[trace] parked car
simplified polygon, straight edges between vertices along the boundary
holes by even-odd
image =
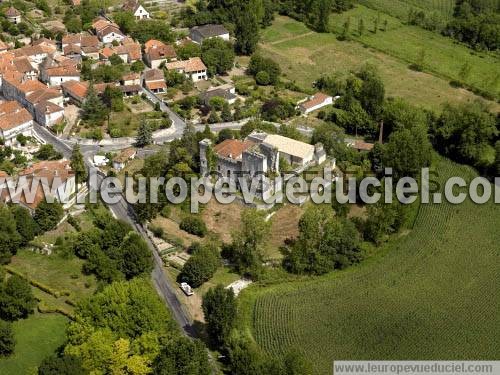
[[[180,286],[184,293],[188,296],[190,296],[194,294],[190,285],[184,282],[183,281],[180,285]]]

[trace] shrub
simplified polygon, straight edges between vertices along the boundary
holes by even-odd
[[[264,86],[268,85],[270,82],[270,78],[269,74],[265,71],[261,71],[257,73],[255,77],[257,85],[258,84]]]
[[[219,257],[217,249],[213,249],[208,246],[201,246],[189,260],[185,264],[179,276],[179,281],[188,283],[195,288],[200,286],[211,278],[216,271],[219,265]]]
[[[207,234],[207,229],[205,224],[202,219],[196,216],[187,216],[182,219],[182,220],[180,224],[180,229],[197,236],[203,237]]]
[[[243,83],[237,83],[235,86],[235,88],[236,92],[240,95],[244,95],[246,96],[250,95],[251,91],[250,87],[247,84]]]
[[[67,221],[75,230],[79,232],[81,229],[81,228],[77,220],[72,215],[68,215]]]
[[[155,237],[162,238],[164,234],[164,231],[162,227],[150,225],[149,228]]]
[[[15,342],[14,334],[11,323],[0,320],[0,356],[9,356],[14,352]]]
[[[170,214],[171,214],[171,210],[170,206],[167,205],[163,207],[160,213],[161,216],[165,218],[169,218]]]

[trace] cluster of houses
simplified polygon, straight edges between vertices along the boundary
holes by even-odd
[[[25,47],[0,52],[0,88],[4,100],[1,104],[6,108],[13,108],[13,104],[7,104],[11,102],[17,102],[20,108],[16,109],[24,114],[20,117],[11,116],[16,122],[2,122],[1,129],[5,143],[13,143],[18,133],[30,133],[33,121],[46,126],[50,126],[64,120],[64,110],[63,105],[64,99],[60,91],[55,87],[60,80],[65,80],[67,75],[79,79],[79,73],[77,67],[72,61],[61,56],[56,56],[57,47],[53,41],[42,38]],[[5,119],[9,118],[9,112],[2,111],[1,116]],[[27,119],[25,110],[32,117]],[[25,111],[20,111],[21,107]]]
[[[162,67],[185,75],[195,82],[208,79],[207,68],[198,56],[179,61],[174,46],[155,39],[147,41],[143,46],[123,33],[117,24],[105,17],[100,16],[92,22],[91,32],[64,35],[61,43],[45,38],[38,39],[23,47],[11,50],[8,45],[0,40],[0,91],[2,98],[0,104],[4,109],[0,111],[0,135],[6,144],[15,144],[18,134],[28,135],[32,133],[33,122],[49,127],[64,121],[64,104],[70,102],[80,106],[85,99],[90,84],[81,80],[80,70],[83,59],[92,59],[92,68],[109,63],[112,56],[117,56],[125,63],[129,64],[139,61],[144,61],[148,67],[143,73],[127,73],[117,82],[93,85],[98,94],[102,94],[107,86],[115,86],[122,90],[125,96],[137,95],[144,88],[155,94],[165,93],[167,89]],[[206,25],[192,28],[187,41],[201,43],[208,38],[218,37],[229,41],[229,33],[222,25]],[[123,10],[132,12],[138,20],[149,19],[149,12],[135,0],[130,0],[123,5]],[[14,22],[20,22],[20,13],[12,7],[6,11],[6,16]],[[235,100],[234,92],[224,94],[230,102]],[[221,94],[215,91],[207,94],[209,96]],[[16,106],[10,102],[18,102]]]
[[[24,182],[23,189],[17,188],[13,186],[9,189],[8,174],[0,170],[0,201],[6,203],[16,203],[26,208],[32,215],[40,203],[46,199],[49,192],[55,200],[59,201],[63,204],[63,208],[67,209],[76,203],[77,185],[75,174],[71,168],[68,160],[57,160],[55,161],[43,161],[33,164],[19,173],[19,179],[17,183]],[[33,187],[33,183],[38,184]]]

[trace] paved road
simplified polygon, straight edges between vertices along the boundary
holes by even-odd
[[[152,279],[157,290],[172,312],[174,318],[183,329],[186,335],[195,336],[190,317],[175,294],[176,284],[172,285],[163,273],[163,263],[142,226],[136,222],[133,208],[122,198],[119,203],[107,206],[116,217],[129,223],[145,240],[153,253],[154,263],[154,268],[152,272]],[[152,103],[159,103],[161,111],[168,113],[172,122],[172,127],[161,132],[156,132],[155,143],[167,143],[182,136],[187,125],[185,121],[147,89],[142,87],[142,91]],[[89,171],[97,171],[90,161],[93,156],[99,152],[116,151],[130,146],[135,141],[131,138],[116,140],[111,140],[107,143],[103,144],[80,142],[80,148]],[[44,127],[36,123],[33,128],[37,136],[45,142],[51,144],[67,158],[70,159],[72,147],[78,141],[74,139],[63,140],[57,137]],[[236,122],[230,122],[210,125],[211,130],[218,132],[223,129],[240,129],[249,119]],[[199,124],[194,126],[196,130],[203,130],[205,125]],[[98,185],[100,185],[103,178],[102,174],[98,174]],[[310,129],[298,129],[304,133],[308,133]],[[88,189],[99,189],[100,186],[92,187]],[[277,128],[280,124],[274,124]]]
[[[152,272],[152,276],[153,282],[157,291],[170,309],[174,318],[181,327],[186,335],[194,337],[195,333],[192,327],[192,322],[190,317],[183,307],[175,292],[176,284],[172,285],[163,273],[163,262],[154,247],[149,237],[142,226],[136,222],[133,208],[123,198],[117,203],[112,205],[108,203],[108,207],[115,217],[129,223],[145,240],[152,252],[154,261],[154,268]],[[70,158],[72,149],[71,144],[60,139],[55,136],[48,130],[40,125],[35,124],[34,129],[38,137],[46,142],[51,144],[68,159]],[[102,182],[103,177],[102,173],[97,173],[97,186],[90,186],[89,190],[99,189]],[[95,146],[82,146],[82,153],[88,156],[94,151]],[[97,172],[96,168],[92,166],[88,157],[85,157],[85,161],[90,173]]]

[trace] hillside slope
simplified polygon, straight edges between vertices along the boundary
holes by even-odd
[[[247,312],[244,322],[245,327],[265,350],[274,355],[281,355],[291,347],[299,348],[314,365],[318,374],[331,374],[332,360],[340,359],[499,359],[500,329],[500,206],[492,203],[480,206],[468,202],[457,206],[446,203],[439,205],[422,205],[413,230],[380,250],[380,254],[356,267],[310,281],[289,283],[265,288],[251,288],[242,294],[242,310]],[[476,176],[471,169],[442,159],[437,167],[443,181],[445,177],[459,175],[469,179]]]

